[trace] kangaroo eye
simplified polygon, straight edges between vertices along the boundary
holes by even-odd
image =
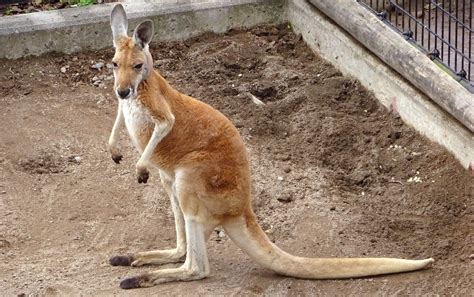
[[[133,67],[137,70],[141,70],[143,65],[142,63],[136,65]]]
[[[118,68],[118,64],[114,62],[112,62],[112,64],[114,68]]]

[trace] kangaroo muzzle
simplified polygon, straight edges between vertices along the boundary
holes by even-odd
[[[116,92],[117,94],[120,99],[128,99],[130,96],[131,92],[131,88],[120,89],[118,88],[117,87]]]

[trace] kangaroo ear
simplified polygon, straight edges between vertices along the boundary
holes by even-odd
[[[115,5],[111,13],[111,20],[110,20],[113,37],[114,45],[115,47],[117,40],[121,38],[127,36],[128,24],[127,16],[123,7],[121,4],[116,4],[118,5]]]
[[[153,22],[150,20],[145,20],[136,27],[133,37],[136,44],[140,45],[143,48],[150,43],[153,36],[154,32]]]

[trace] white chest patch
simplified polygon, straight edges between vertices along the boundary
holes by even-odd
[[[132,141],[135,147],[141,152],[145,149],[140,146],[139,138],[141,130],[149,126],[152,126],[153,124],[151,117],[145,107],[134,98],[119,101],[122,105],[122,110],[124,117],[125,125]]]

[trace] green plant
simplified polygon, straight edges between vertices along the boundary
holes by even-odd
[[[95,0],[59,0],[63,3],[67,3],[70,5],[89,6],[88,5],[96,4],[98,2]]]
[[[13,13],[13,11],[11,7],[7,7],[4,11],[4,15],[5,15],[9,16],[7,15],[12,15]]]
[[[96,4],[97,1],[95,0],[80,0],[79,3],[80,6],[85,6],[89,5]]]

